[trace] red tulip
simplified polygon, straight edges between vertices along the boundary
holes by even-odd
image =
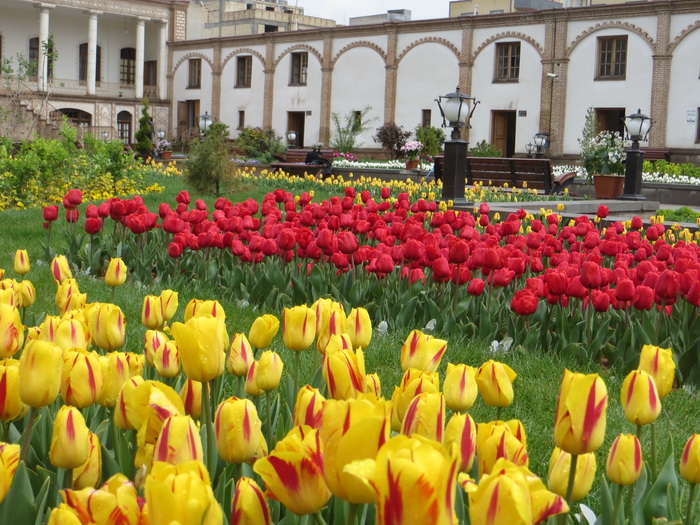
[[[467,288],[467,292],[471,295],[476,296],[480,296],[483,292],[485,287],[485,283],[482,279],[476,278],[470,281]]]
[[[655,285],[654,290],[658,296],[665,300],[675,299],[678,293],[679,288],[678,273],[671,270],[665,270],[660,275]]]
[[[66,210],[72,209],[78,206],[82,203],[82,191],[78,189],[72,189],[67,192],[63,199],[63,205]]]
[[[87,234],[93,235],[98,234],[102,227],[102,219],[97,217],[95,218],[87,218],[85,224],[85,230]]]
[[[43,212],[43,220],[48,222],[52,222],[57,220],[58,210],[58,205],[52,205],[44,207]]]
[[[78,209],[77,209],[70,208],[66,209],[66,221],[69,223],[74,223],[78,221],[80,214]]]
[[[539,298],[528,289],[517,290],[511,301],[510,306],[512,311],[519,315],[524,316],[534,314],[537,310]]]

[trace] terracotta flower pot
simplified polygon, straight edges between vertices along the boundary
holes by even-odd
[[[406,169],[409,170],[414,170],[418,168],[419,164],[419,160],[410,160],[406,161]]]
[[[593,176],[595,198],[600,199],[615,199],[621,196],[623,191],[625,177],[618,175],[600,175],[598,174]]]
[[[168,151],[170,150],[166,151],[161,151],[160,154],[160,158],[163,160],[170,160],[172,156],[172,151]]]

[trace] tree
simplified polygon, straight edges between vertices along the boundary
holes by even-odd
[[[142,116],[139,120],[139,130],[136,132],[135,137],[137,141],[136,145],[136,149],[139,154],[144,157],[153,156],[153,122],[149,110],[149,100],[145,99],[142,101],[143,107],[141,111]]]
[[[424,154],[433,157],[439,154],[442,149],[443,144],[445,140],[445,132],[440,128],[429,126],[418,126],[415,131],[416,135],[416,139],[424,145]]]
[[[185,175],[185,180],[195,191],[213,193],[217,198],[227,191],[234,168],[229,149],[228,137],[229,135],[228,126],[220,122],[213,122],[202,139],[195,139],[192,144],[191,152],[186,164]]]
[[[411,135],[410,131],[405,130],[394,122],[389,122],[377,128],[373,140],[381,145],[383,149],[389,152],[391,160],[399,157],[401,153],[400,149],[406,142]]]
[[[356,142],[359,135],[369,130],[371,125],[377,120],[377,116],[371,119],[367,119],[367,116],[371,110],[371,106],[366,106],[362,111],[350,111],[341,119],[340,115],[336,113],[331,114],[335,130],[331,143],[331,147],[336,150],[343,153],[349,153],[353,152],[355,148],[361,145]]]

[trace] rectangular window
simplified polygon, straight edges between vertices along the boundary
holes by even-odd
[[[518,82],[519,78],[520,60],[520,42],[513,42],[509,43],[496,43],[496,61],[494,82]]]
[[[292,53],[291,57],[292,61],[290,85],[307,85],[308,56],[308,53],[304,52]]]
[[[190,59],[188,63],[189,68],[188,71],[188,88],[201,88],[201,59]]]
[[[243,110],[239,110],[238,113],[238,124],[237,129],[243,129],[245,126],[245,111]]]
[[[624,80],[626,76],[627,42],[628,40],[627,36],[615,36],[611,37],[598,37],[598,63],[596,80]]]
[[[251,87],[252,69],[252,56],[241,56],[237,57],[237,61],[236,66],[237,70],[236,83],[235,87],[240,88],[247,88]]]
[[[135,48],[122,48],[120,51],[120,84],[124,86],[133,86],[135,83],[135,62],[136,52]]]
[[[421,122],[421,126],[424,127],[430,127],[431,125],[431,110],[429,109],[423,109],[422,111]]]

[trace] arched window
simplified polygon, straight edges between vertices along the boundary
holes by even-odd
[[[63,108],[58,111],[64,115],[74,124],[82,128],[87,128],[91,126],[92,118],[90,114],[84,111],[78,109],[72,108]]]
[[[136,52],[135,48],[122,48],[120,54],[120,83],[123,85],[135,85],[135,74]]]
[[[127,111],[122,111],[118,113],[117,117],[118,139],[127,144],[131,143],[132,120],[132,114]]]
[[[84,43],[79,45],[79,80],[82,84],[87,82],[88,54],[88,43]],[[101,79],[101,46],[97,46],[96,51],[96,60],[95,79],[98,84]]]

